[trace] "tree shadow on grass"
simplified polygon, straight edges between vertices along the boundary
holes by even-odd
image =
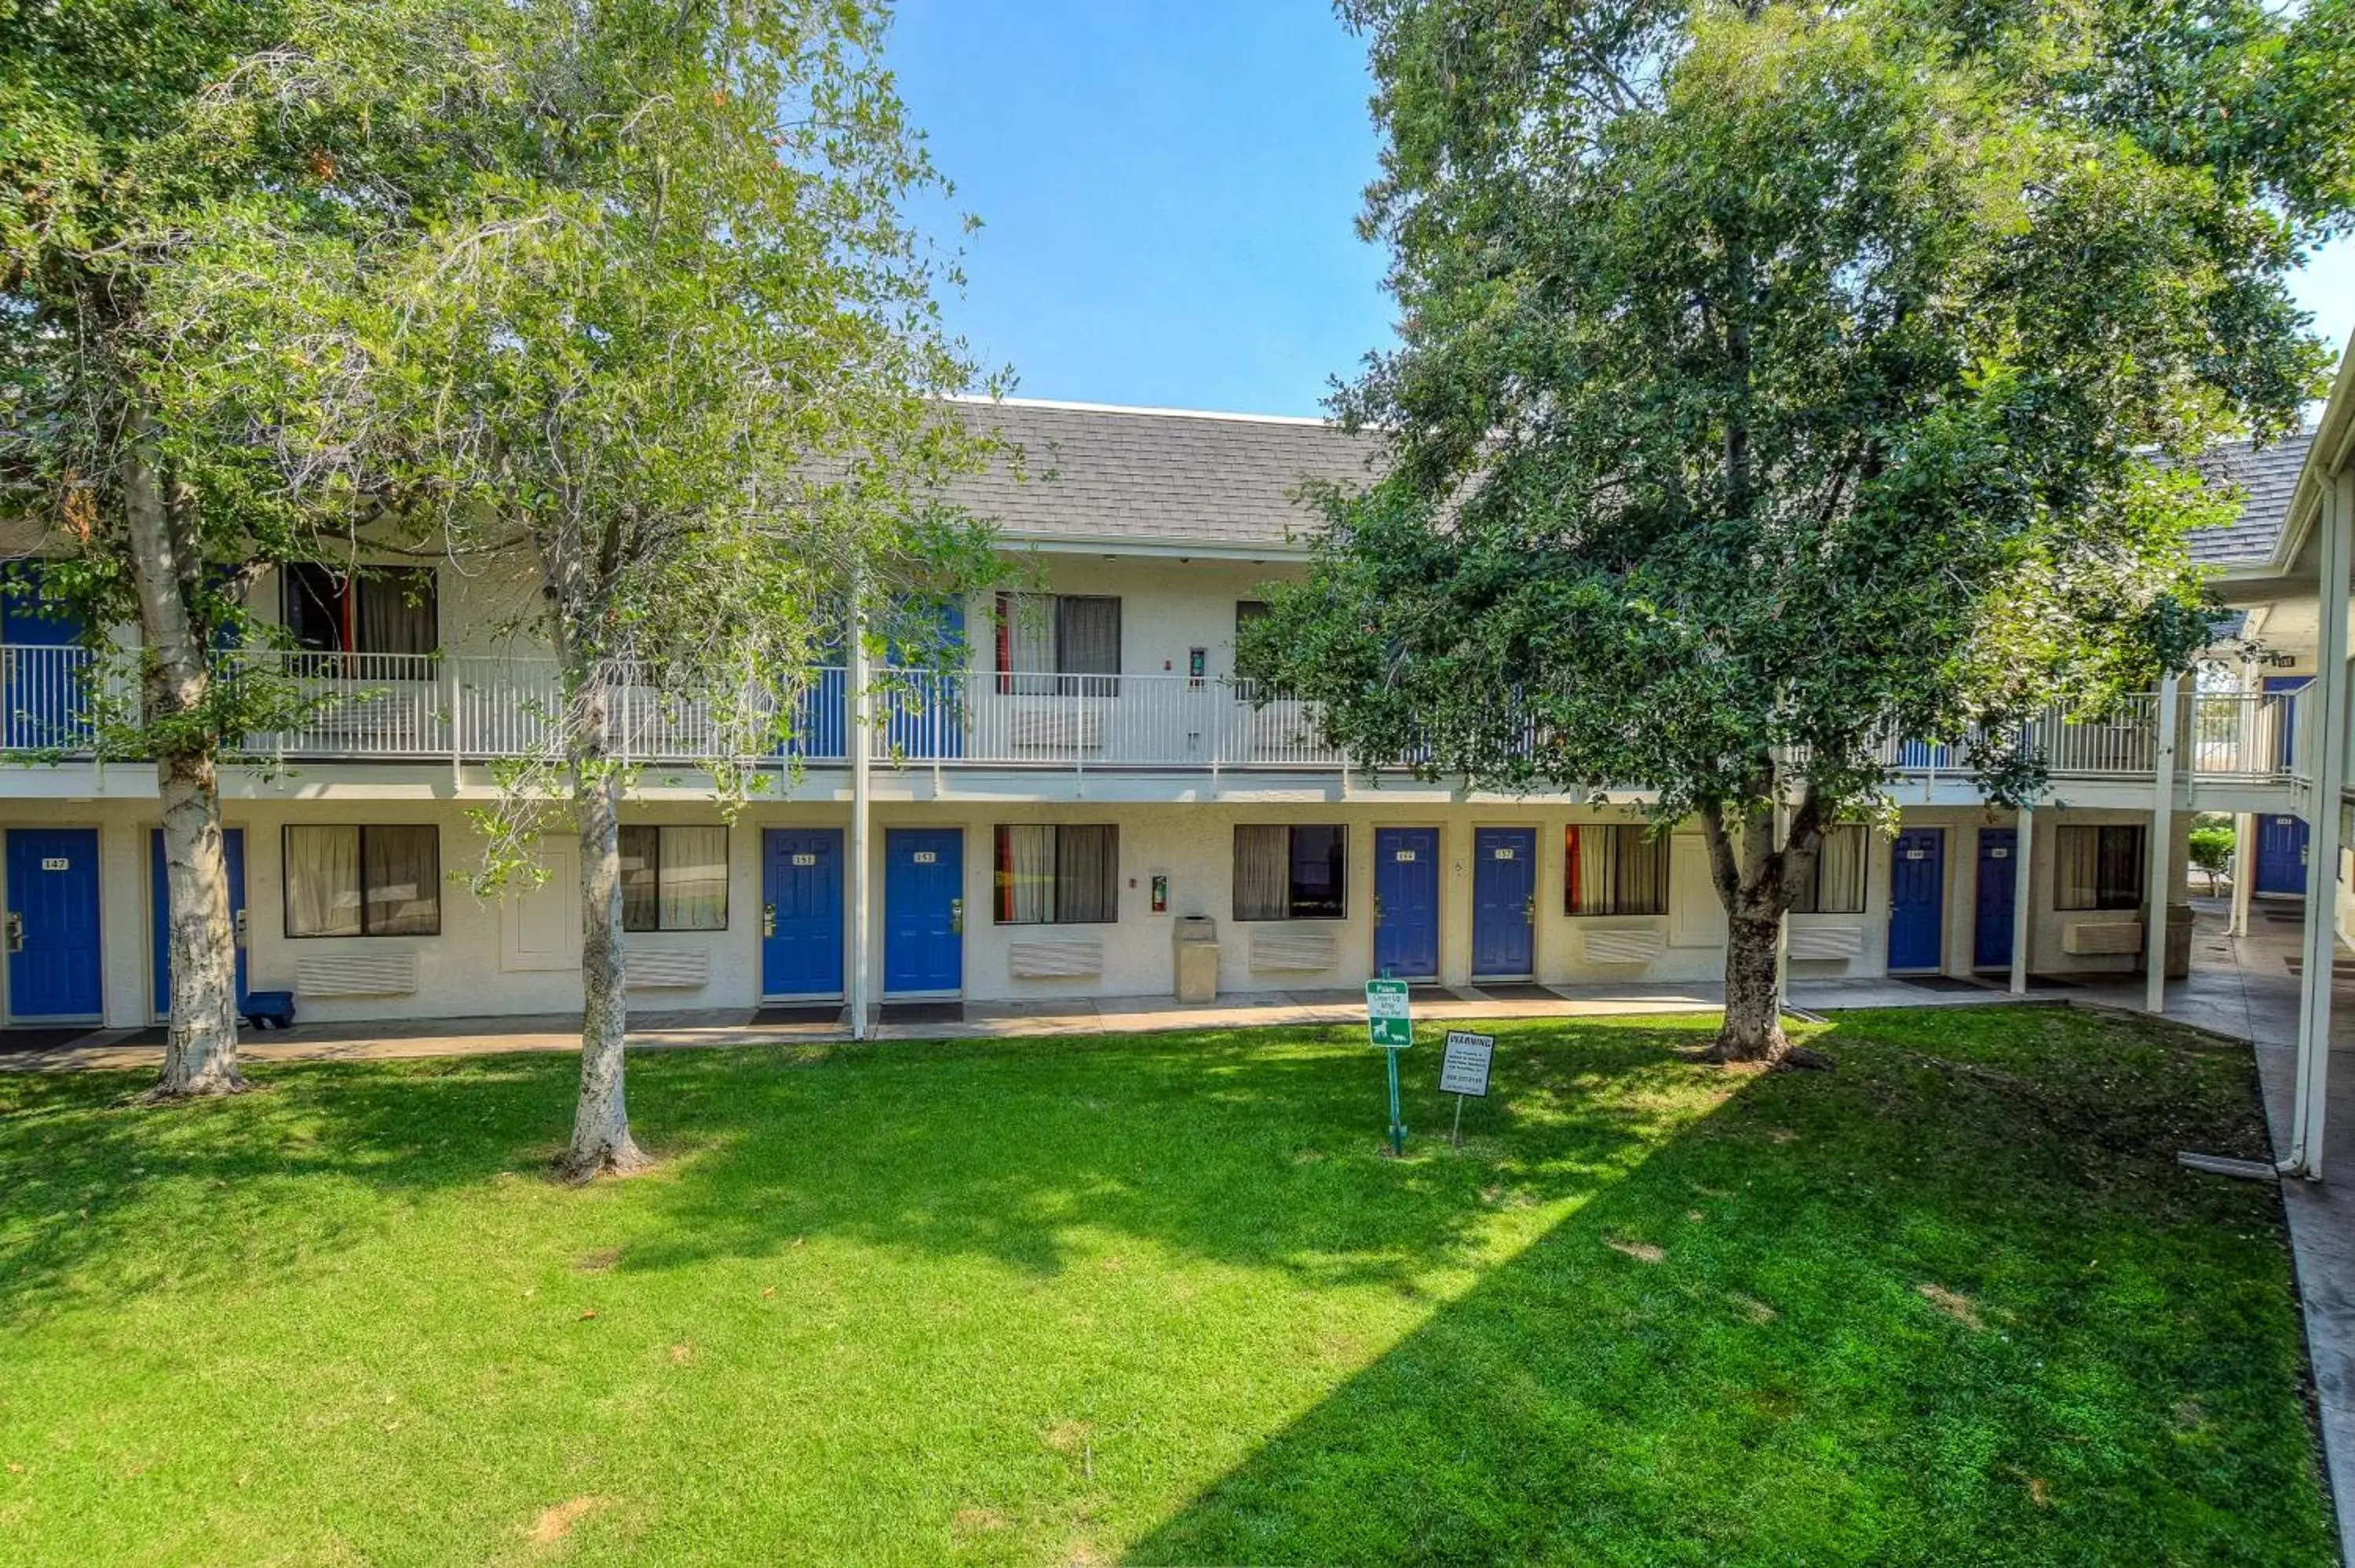
[[[1059,1272],[1076,1229],[1109,1227],[1195,1255],[1341,1279],[1400,1279],[1475,1244],[1486,1185],[1551,1200],[1611,1180],[1708,1096],[1669,1054],[1688,1033],[1621,1028],[1586,1033],[1526,1028],[1505,1037],[1499,1079],[1520,1050],[1529,1063],[1513,1103],[1473,1114],[1497,1152],[1440,1168],[1374,1158],[1385,1118],[1380,1060],[1349,1030],[1257,1031],[1084,1041],[1007,1040],[634,1053],[629,1073],[634,1124],[664,1163],[630,1198],[640,1209],[624,1269],[687,1269],[710,1258],[770,1256],[808,1234],[835,1234],[889,1247],[984,1256],[1035,1276]],[[144,1075],[108,1073],[0,1078],[0,1324],[226,1273],[256,1283],[318,1264],[412,1198],[541,1175],[568,1128],[577,1069],[572,1057],[524,1054],[462,1059],[255,1066],[256,1094],[173,1108],[125,1104]],[[1436,1122],[1435,1053],[1411,1058],[1410,1117]]]
[[[1130,1550],[1134,1563],[2326,1563],[2336,1560],[2301,1399],[2302,1350],[2273,1191],[2180,1171],[2171,1155],[2187,1142],[2243,1155],[2263,1150],[2247,1057],[2169,1029],[2105,1024],[2066,1012],[1856,1014],[1815,1036],[1841,1064],[1836,1075],[1768,1075],[1670,1140],[1276,1436]]]

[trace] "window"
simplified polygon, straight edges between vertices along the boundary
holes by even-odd
[[[1826,829],[1811,876],[1797,891],[1790,908],[1792,913],[1857,914],[1865,910],[1866,831],[1862,824],[1843,824]]]
[[[2061,910],[2116,910],[2138,908],[2144,899],[2144,826],[2131,825],[2062,825],[2056,834],[2055,908]]]
[[[366,679],[425,678],[418,662],[435,652],[438,642],[435,578],[431,567],[373,567],[364,576],[344,575],[316,564],[294,564],[282,569],[282,620],[296,646],[311,653],[344,655],[340,660],[319,662]]]
[[[1235,829],[1233,909],[1237,921],[1345,917],[1347,903],[1346,881],[1347,828],[1337,825],[1241,825]]]
[[[997,596],[996,666],[1000,694],[1117,696],[1121,660],[1121,600],[1114,597],[1001,593]]]
[[[728,923],[728,829],[724,825],[629,826],[619,829],[624,930],[725,930]]]
[[[1268,616],[1271,607],[1267,602],[1252,599],[1238,600],[1235,607],[1235,629],[1239,637],[1248,626]]]
[[[999,924],[1077,924],[1114,922],[1117,917],[1117,829],[1110,825],[1001,825],[996,829],[996,921]]]
[[[1669,842],[1665,836],[1654,836],[1641,824],[1573,825],[1566,829],[1564,910],[1567,915],[1662,915],[1668,911]]]
[[[289,826],[283,830],[284,925],[288,938],[435,936],[440,930],[438,832],[433,826]]]

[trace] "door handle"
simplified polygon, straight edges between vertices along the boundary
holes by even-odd
[[[1371,905],[1373,916],[1378,920],[1381,917],[1383,906],[1380,895],[1377,895],[1372,897]]]
[[[25,932],[23,916],[14,910],[6,912],[5,918],[5,927],[0,927],[0,937],[5,937],[5,951],[12,954],[23,951],[25,941]]]
[[[962,935],[964,921],[964,900],[961,897],[952,898],[950,905],[950,932],[954,935]]]
[[[764,903],[762,911],[762,935],[764,938],[773,937],[775,933],[775,911],[773,903]]]
[[[233,911],[233,942],[240,947],[248,946],[248,911],[241,907]]]

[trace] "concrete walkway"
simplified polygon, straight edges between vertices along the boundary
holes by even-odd
[[[2314,1372],[2331,1490],[2339,1520],[2355,1519],[2355,964],[2337,983],[2325,1182],[2287,1181],[2283,1191]],[[2296,1040],[2298,919],[2255,913],[2247,938],[2229,938],[2222,902],[2198,900],[2191,977],[2168,987],[2168,1014],[2176,1021],[2253,1044],[2277,1154],[2286,1153]],[[1076,1001],[967,1004],[959,1022],[883,1022],[877,1040],[1117,1034],[1162,1031],[1361,1022],[1364,999],[1354,991],[1245,993],[1204,1005],[1180,1005],[1163,996]],[[282,1033],[248,1032],[240,1047],[247,1059],[263,1062],[395,1059],[577,1050],[577,1014],[304,1025]],[[1421,990],[1414,1005],[1421,1022],[1674,1014],[1713,1011],[1721,1002],[1717,986],[1633,985]],[[635,1012],[630,1046],[649,1049],[815,1044],[847,1039],[837,1014],[805,1022],[759,1022],[750,1011]],[[1793,984],[1790,1005],[1811,1013],[1874,1007],[2000,1004],[2014,1000],[1996,987],[1882,980]],[[39,1049],[0,1049],[0,1070],[154,1069],[161,1060],[160,1029],[98,1031]],[[2141,981],[2131,980],[2038,985],[2028,1000],[2140,1010],[2146,998]]]

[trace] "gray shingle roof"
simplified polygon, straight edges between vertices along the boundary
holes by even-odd
[[[1008,401],[958,404],[963,418],[1021,447],[1019,481],[1006,460],[953,486],[953,499],[976,515],[995,520],[1007,535],[1018,540],[1127,538],[1146,542],[1279,547],[1305,541],[1320,519],[1292,496],[1305,478],[1366,483],[1372,442],[1316,421]]]
[[[1168,410],[1007,401],[957,404],[961,417],[1019,447],[1022,478],[1004,457],[952,487],[954,501],[1018,541],[1132,539],[1148,544],[1279,547],[1304,543],[1319,519],[1293,497],[1304,478],[1364,483],[1376,443],[1317,421]],[[2302,433],[2257,450],[2245,440],[2220,444],[2200,461],[2209,478],[2244,491],[2243,509],[2232,523],[2196,531],[2188,541],[2192,560],[2205,566],[2231,566],[2264,560],[2280,534],[2312,435]]]
[[[2200,565],[2222,567],[2263,561],[2271,552],[2283,526],[2313,435],[2303,431],[2259,450],[2244,440],[2221,443],[2200,457],[2200,466],[2210,482],[2230,484],[2245,493],[2241,511],[2233,522],[2192,532],[2187,541],[2191,560]]]

